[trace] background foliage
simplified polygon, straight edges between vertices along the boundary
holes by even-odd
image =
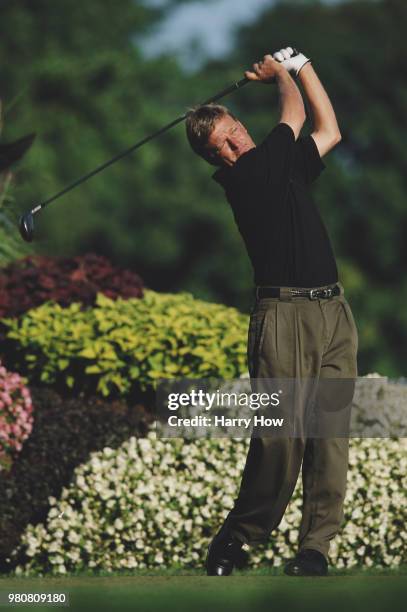
[[[0,360],[0,473],[3,468],[8,469],[16,455],[22,450],[23,442],[28,438],[31,433],[33,424],[33,409],[31,395],[23,380],[17,373],[7,371]]]
[[[0,76],[0,90],[6,103],[3,136],[7,141],[27,131],[37,131],[37,141],[21,165],[8,209],[10,216],[57,191],[60,187],[184,112],[186,108],[241,77],[243,70],[265,53],[290,41],[310,55],[334,103],[344,140],[326,159],[328,169],[316,184],[315,195],[332,238],[346,292],[355,313],[360,336],[359,373],[375,370],[390,376],[404,376],[407,339],[407,280],[402,270],[406,259],[406,148],[403,140],[406,126],[407,77],[404,68],[404,24],[407,19],[407,3],[403,0],[356,1],[325,5],[315,2],[281,2],[265,11],[256,22],[236,33],[234,50],[220,61],[207,63],[196,73],[188,73],[166,52],[154,60],[144,59],[139,42],[163,18],[163,10],[128,0],[119,3],[88,0],[84,5],[67,0],[54,1],[2,0],[0,10],[0,49],[3,60]],[[247,311],[251,301],[251,269],[230,211],[219,188],[209,179],[213,170],[191,154],[180,126],[52,205],[38,220],[36,250],[45,254],[77,255],[91,250],[141,274],[147,286],[160,291],[188,291],[201,298],[226,303]],[[229,104],[259,141],[278,119],[276,90],[253,84],[228,99]],[[10,227],[0,231],[12,234]]]
[[[8,558],[28,523],[35,523],[45,520],[49,509],[49,498],[60,496],[63,487],[69,484],[75,467],[88,460],[91,452],[106,447],[115,448],[132,436],[146,434],[151,418],[141,404],[130,404],[123,400],[104,400],[99,397],[85,397],[81,395],[75,398],[64,398],[50,388],[31,387],[31,395],[35,410],[35,418],[33,430],[10,470],[0,472],[0,571],[9,569]]]
[[[48,301],[53,301],[62,306],[66,306],[74,302],[79,302],[85,307],[95,304],[98,291],[113,299],[120,297],[125,298],[142,296],[142,282],[138,275],[130,270],[123,270],[112,265],[105,257],[89,253],[85,255],[70,258],[39,256],[30,256],[14,261],[0,269],[0,317],[17,317],[27,311]]]
[[[248,439],[222,439],[195,440],[191,443],[178,439],[169,441],[157,439],[154,432],[145,439],[130,438],[116,449],[107,448],[92,455],[87,463],[78,467],[71,485],[63,490],[59,501],[53,499],[46,521],[35,526],[29,525],[13,558],[20,558],[19,573],[63,574],[70,571],[94,568],[110,571],[137,568],[182,567],[202,568],[208,541],[233,505],[248,447]],[[333,540],[330,551],[330,560],[338,568],[360,565],[382,567],[404,565],[407,560],[406,508],[403,504],[406,455],[400,456],[400,450],[407,448],[407,440],[352,439],[350,445],[350,465],[349,484],[344,506],[345,526],[340,539]],[[262,563],[280,565],[294,554],[297,545],[302,499],[302,482],[299,478],[295,492],[279,529],[274,532],[268,543],[251,551],[250,564],[255,567]]]
[[[141,391],[153,386],[159,378],[202,378],[213,377],[221,379],[236,378],[247,371],[246,356],[247,317],[235,309],[198,300],[187,294],[158,294],[148,289],[142,299],[134,298],[112,300],[101,293],[97,295],[95,307],[83,310],[81,303],[71,303],[66,309],[50,301],[29,311],[19,318],[0,319],[3,340],[1,348],[8,366],[16,369],[27,376],[31,384],[52,385],[65,393],[68,389],[74,394],[95,392],[107,397],[137,397]]]

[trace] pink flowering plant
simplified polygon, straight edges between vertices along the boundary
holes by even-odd
[[[24,380],[19,374],[7,371],[0,361],[0,471],[11,466],[12,461],[15,454],[21,451],[23,442],[28,438],[32,430],[33,424],[33,408],[31,396],[28,389],[24,384]]]

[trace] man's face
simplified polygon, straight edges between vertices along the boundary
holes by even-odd
[[[220,165],[232,166],[242,154],[255,147],[255,144],[244,126],[238,121],[227,115],[226,115],[217,120],[207,142],[207,149],[214,161]]]

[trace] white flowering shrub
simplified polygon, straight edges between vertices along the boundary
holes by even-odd
[[[157,439],[154,432],[145,439],[131,438],[116,450],[108,448],[93,454],[88,462],[77,468],[71,485],[63,490],[60,500],[50,498],[51,507],[45,524],[29,525],[13,555],[21,560],[16,574],[46,573],[59,574],[89,568],[116,571],[120,569],[172,567],[201,568],[204,563],[208,542],[223,521],[237,493],[248,447],[249,440],[215,439],[187,442],[177,438],[170,441]],[[331,544],[330,559],[338,568],[360,564],[380,566],[392,566],[407,562],[407,514],[406,497],[407,439],[352,439],[351,444],[347,497],[345,503],[345,525],[342,532]],[[296,551],[301,510],[302,483],[301,477],[281,525],[272,535],[268,544],[251,550],[250,563],[253,568],[266,561],[277,566]]]

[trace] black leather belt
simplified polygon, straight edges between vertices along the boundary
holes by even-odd
[[[322,299],[326,299],[340,295],[340,288],[337,284],[331,287],[308,289],[304,289],[288,288],[288,292],[291,297],[306,297],[311,300]],[[255,295],[256,299],[269,298],[280,298],[280,287],[257,287],[255,290]]]

